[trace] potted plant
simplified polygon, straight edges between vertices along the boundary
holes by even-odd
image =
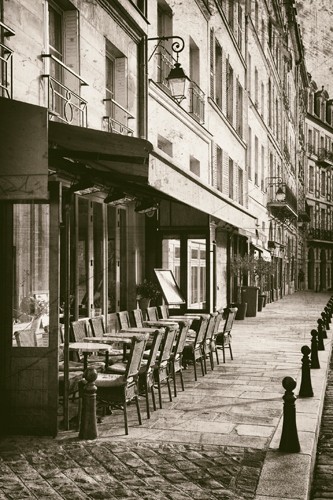
[[[244,319],[246,315],[247,309],[247,303],[242,298],[242,288],[244,285],[244,278],[250,274],[250,276],[254,276],[255,264],[255,258],[251,255],[246,254],[243,256],[239,255],[235,255],[230,264],[230,268],[231,272],[236,279],[237,293],[237,302],[231,304],[238,308],[236,319]]]
[[[144,281],[136,286],[137,300],[138,300],[140,309],[146,309],[149,307],[151,300],[155,301],[161,294],[160,290],[158,286],[155,282],[145,279]]]

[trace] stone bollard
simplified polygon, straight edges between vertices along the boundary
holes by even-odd
[[[319,359],[318,354],[318,343],[317,338],[318,332],[314,328],[311,332],[312,339],[311,340],[311,368],[314,369],[319,369],[320,367]]]
[[[97,429],[96,412],[96,398],[97,388],[95,384],[95,380],[97,379],[97,371],[92,368],[87,368],[84,373],[84,376],[87,382],[83,385],[83,390],[82,409],[80,422],[79,437],[81,439],[96,439],[98,435]]]
[[[319,319],[317,322],[318,324],[318,329],[317,327],[318,334],[317,338],[318,342],[317,346],[319,352],[325,350],[324,341],[323,343],[324,335],[326,336],[326,330],[324,329],[322,320]],[[325,335],[324,333],[325,331]]]
[[[299,397],[313,397],[313,392],[311,380],[310,363],[309,355],[311,350],[307,345],[303,345],[301,349],[303,355],[302,362],[302,375],[300,388],[299,393]]]
[[[325,312],[328,319],[328,322],[331,323],[332,313],[331,309],[327,306],[325,306],[324,311]]]
[[[283,415],[283,424],[281,438],[279,447],[279,451],[293,453],[300,452],[300,447],[297,430],[296,421],[296,410],[295,405],[296,397],[293,392],[297,384],[295,379],[287,376],[283,379],[282,384],[285,390],[285,393],[283,397],[284,402]]]

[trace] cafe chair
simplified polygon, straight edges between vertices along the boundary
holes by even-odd
[[[176,398],[177,394],[176,373],[179,373],[181,382],[182,391],[184,391],[184,384],[182,371],[183,369],[183,352],[188,333],[190,322],[184,321],[178,321],[179,327],[178,335],[171,354],[170,359],[171,371],[173,380],[174,388],[174,395]]]
[[[208,325],[209,315],[202,315],[200,318],[199,323],[196,334],[194,338],[188,338],[185,344],[183,352],[183,359],[185,368],[192,361],[194,368],[194,375],[195,381],[197,381],[197,377],[196,362],[200,360],[202,375],[205,376],[204,365],[204,349],[203,344],[206,331]]]
[[[71,336],[70,340],[74,342],[85,342],[85,338],[89,336],[88,333],[87,322],[88,321],[84,320],[71,321],[70,337]],[[108,346],[106,346],[103,356],[98,356],[92,352],[88,359],[89,368],[93,367],[98,371],[103,371],[108,364]],[[82,362],[83,360],[79,353],[73,352],[74,361]]]
[[[93,337],[103,337],[106,332],[105,327],[104,320],[103,316],[98,316],[93,318],[89,318],[90,329]],[[112,364],[117,362],[123,358],[123,350],[119,349],[115,349],[114,347],[105,345],[108,352],[109,357],[108,364]]]
[[[169,313],[169,309],[168,305],[161,305],[159,306],[158,307],[158,311],[160,319],[168,319],[170,317]]]
[[[64,349],[63,345],[64,341],[64,325],[60,323],[58,331],[58,368],[59,372],[64,372],[64,353],[63,349]],[[78,362],[70,360],[69,361],[69,368],[68,368],[70,372],[81,372],[83,369],[82,362]]]
[[[146,404],[147,418],[150,419],[149,392],[151,393],[154,411],[156,411],[156,403],[154,389],[154,369],[156,368],[156,364],[158,353],[163,337],[165,331],[163,327],[154,331],[150,349],[149,354],[147,359],[143,359],[142,362],[139,373],[139,387],[140,395],[144,395],[146,399]]]
[[[117,315],[119,323],[120,329],[124,329],[132,327],[131,326],[130,319],[128,311],[120,311],[116,313],[118,314]]]
[[[128,424],[127,405],[134,400],[136,405],[139,425],[142,425],[138,396],[138,382],[139,372],[147,339],[149,334],[134,336],[131,343],[130,354],[125,373],[121,375],[117,374],[103,373],[99,373],[95,382],[97,389],[97,400],[98,408],[101,408],[104,416],[110,409],[122,409],[124,414],[125,434],[128,435]]]
[[[14,332],[16,343],[18,347],[37,347],[37,339],[36,334],[30,329],[26,329],[28,330],[23,330]]]
[[[158,310],[157,307],[153,306],[152,307],[148,307],[146,310],[147,316],[148,321],[157,321],[160,319],[158,314]]]
[[[210,350],[212,354],[212,358],[214,353],[215,353],[217,365],[219,365],[219,361],[218,352],[216,344],[216,338],[219,333],[221,330],[221,323],[223,323],[223,309],[217,310],[217,314],[213,333],[212,338],[210,344]]]
[[[176,328],[172,325],[165,327],[165,331],[154,369],[154,376],[155,384],[157,384],[159,399],[159,405],[162,410],[162,399],[161,386],[163,382],[166,382],[168,389],[169,396],[169,400],[172,401],[172,396],[170,384],[170,378],[172,377],[171,368],[171,356],[178,327]]]
[[[225,349],[229,349],[230,357],[233,361],[232,344],[232,337],[231,332],[235,318],[238,308],[227,308],[226,314],[226,318],[224,323],[222,331],[218,332],[216,336],[216,349],[222,350],[223,356],[223,363],[225,363]],[[216,353],[217,355],[217,350]]]
[[[135,309],[131,311],[130,315],[134,326],[139,328],[143,327],[143,323],[144,323],[142,311],[141,309]]]
[[[216,311],[215,313],[211,313],[208,322],[207,328],[205,334],[203,343],[204,359],[204,365],[206,375],[207,373],[207,357],[210,361],[211,369],[212,371],[214,368],[213,356],[214,344],[212,344],[216,321],[218,314]]]

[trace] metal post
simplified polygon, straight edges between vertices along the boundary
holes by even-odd
[[[318,333],[317,337],[318,339],[318,343],[317,345],[318,351],[322,351],[325,350],[324,341],[323,343],[324,334],[324,330],[326,335],[326,332],[323,327],[323,322],[319,318],[318,323],[318,327],[317,329]]]
[[[90,439],[88,440],[96,439],[98,435],[97,427],[96,412],[96,398],[97,388],[95,384],[95,380],[97,379],[97,372],[94,368],[89,368],[85,371],[84,376],[87,382],[83,387],[82,413],[81,414],[79,436],[80,439]]]
[[[318,343],[317,338],[318,332],[314,328],[311,332],[312,339],[311,340],[311,368],[314,369],[319,369],[320,365],[318,355]]]
[[[302,376],[299,394],[299,397],[313,397],[313,392],[311,380],[310,363],[309,355],[311,350],[307,345],[303,345],[301,349],[303,355],[302,362]]]

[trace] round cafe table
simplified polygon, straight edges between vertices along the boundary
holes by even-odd
[[[91,352],[98,351],[105,351],[106,355],[106,366],[108,363],[108,349],[106,346],[106,344],[94,342],[75,342],[69,344],[69,351],[71,351],[82,352],[82,353],[84,357],[84,369],[85,371],[88,366],[88,356]]]

